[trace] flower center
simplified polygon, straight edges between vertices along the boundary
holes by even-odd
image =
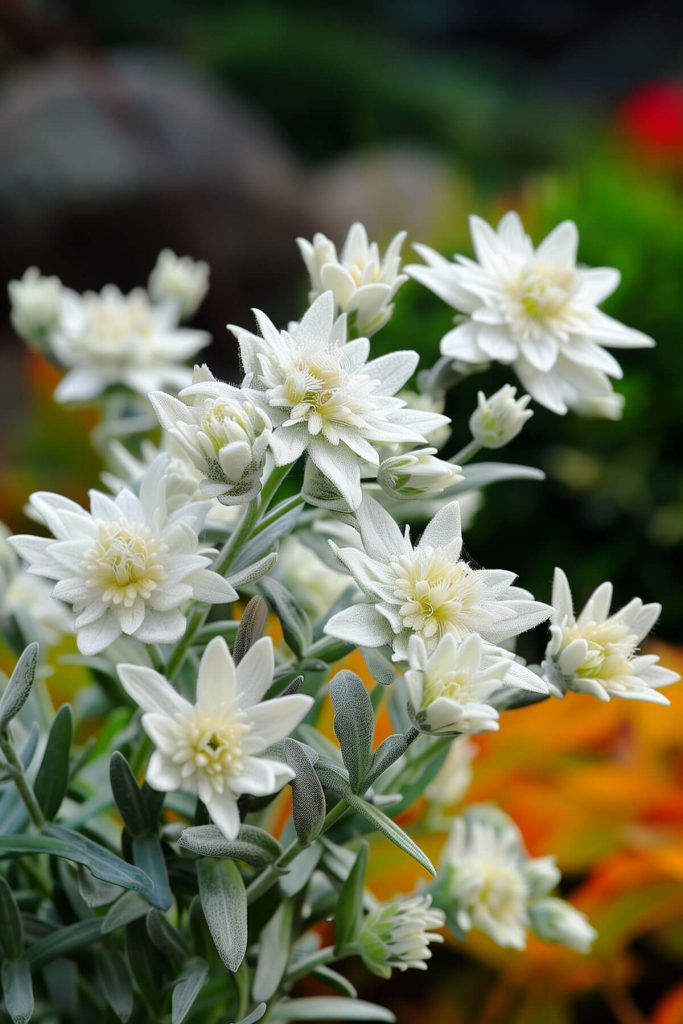
[[[86,320],[83,332],[83,346],[101,359],[115,359],[122,362],[129,361],[131,357],[136,357],[139,361],[147,344],[154,334],[154,327],[151,308],[145,296],[135,294],[128,296],[117,295],[91,296],[86,300]]]
[[[568,306],[578,287],[578,276],[572,268],[535,265],[523,269],[515,279],[509,282],[506,293],[500,301],[500,307],[515,340],[539,340],[549,331],[565,316]]]
[[[201,421],[201,429],[209,439],[216,453],[220,452],[223,447],[231,443],[245,441],[249,443],[253,442],[255,435],[253,424],[249,422],[248,409],[235,402],[223,399],[209,400],[204,403]]]
[[[429,647],[434,647],[440,636],[449,632],[462,640],[471,630],[469,624],[469,613],[475,610],[481,597],[482,588],[475,571],[462,561],[452,563],[441,556],[437,550],[424,549],[402,556],[391,566],[396,577],[395,595],[401,602],[399,612],[404,626],[420,635]]]
[[[579,638],[585,640],[589,646],[587,656],[574,674],[583,678],[596,678],[608,680],[629,674],[629,662],[637,647],[637,637],[629,633],[628,626],[623,622],[608,619],[604,622],[591,624],[581,627],[576,626],[564,628],[562,647],[566,646],[573,640]]]
[[[355,262],[346,266],[346,270],[348,271],[357,287],[360,287],[363,283],[363,279],[367,266],[367,259],[362,257]],[[367,283],[371,282],[375,282],[379,279],[380,273],[380,267],[376,262],[369,276]]]
[[[226,781],[243,771],[244,762],[243,738],[249,729],[240,712],[233,708],[224,710],[221,715],[210,715],[196,707],[190,719],[176,716],[177,741],[173,759],[180,769],[184,779],[201,776],[208,779],[215,790],[219,793],[223,791]]]
[[[99,523],[99,542],[85,555],[85,565],[92,581],[102,592],[102,601],[116,605],[121,604],[130,608],[139,597],[148,600],[160,581],[164,580],[167,575],[165,564],[168,548],[165,543],[152,535],[148,527],[141,524],[121,523]]]
[[[471,692],[470,680],[467,673],[455,671],[437,679],[428,681],[424,691],[423,706],[428,706],[440,697],[444,697],[461,702],[468,700]]]
[[[484,905],[491,917],[502,922],[507,920],[519,918],[524,912],[527,894],[527,888],[523,878],[515,868],[496,862],[480,865],[482,884],[477,901]]]

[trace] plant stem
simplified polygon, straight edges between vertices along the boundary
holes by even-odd
[[[481,451],[482,447],[479,443],[474,440],[472,440],[469,444],[465,445],[461,450],[449,459],[450,462],[456,465],[463,465],[468,462]]]
[[[335,961],[342,959],[342,956],[336,953],[334,947],[325,947],[309,955],[304,957],[297,961],[287,973],[284,981],[291,982],[303,977],[320,966],[324,966]]]
[[[0,730],[0,749],[6,760],[15,773],[13,780],[30,816],[32,821],[36,828],[41,829],[46,823],[43,813],[25,776],[23,766],[14,749],[10,736],[6,730]]]

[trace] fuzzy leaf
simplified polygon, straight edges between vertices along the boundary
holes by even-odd
[[[139,896],[136,892],[128,891],[121,896],[111,908],[102,921],[102,934],[108,934],[146,915],[149,910],[149,904]]]
[[[311,971],[311,976],[322,983],[343,995],[356,999],[358,994],[356,989],[353,985],[347,978],[328,966],[322,965]]]
[[[8,959],[14,960],[22,956],[23,949],[23,927],[21,915],[13,893],[9,884],[4,877],[0,876],[0,949]]]
[[[232,568],[235,572],[254,562],[272,548],[280,537],[292,531],[303,510],[301,506],[290,510],[267,526],[258,530],[255,534],[241,549]],[[273,512],[278,511],[276,506]]]
[[[382,742],[373,755],[370,770],[366,779],[366,785],[369,786],[404,754],[408,747],[407,737],[403,734],[395,734],[388,737]]]
[[[142,837],[135,837],[132,841],[132,860],[152,881],[153,887],[151,893],[147,894],[147,898],[152,905],[162,910],[168,909],[172,902],[172,896],[169,885],[167,868],[162,846],[158,837],[154,835],[149,835]]]
[[[368,857],[368,844],[364,841],[359,847],[353,867],[342,887],[336,906],[335,931],[335,951],[341,955],[355,942],[361,925],[363,914],[364,886]]]
[[[371,761],[375,721],[371,700],[360,678],[354,673],[343,669],[335,675],[330,684],[330,692],[334,708],[334,730],[340,744],[343,760],[349,774],[349,779],[352,790],[357,793],[363,790],[365,780]]]
[[[326,804],[323,789],[309,758],[301,745],[291,738],[286,738],[283,745],[286,762],[296,775],[290,783],[293,796],[293,820],[299,844],[304,847],[310,845],[320,833],[325,818]],[[271,996],[264,996],[267,1000]]]
[[[167,919],[158,909],[152,909],[146,916],[146,928],[150,939],[159,951],[176,967],[181,965],[190,957],[190,950],[182,935]]]
[[[150,820],[150,815],[142,791],[128,762],[120,751],[114,751],[111,756],[109,767],[110,782],[112,793],[118,809],[129,832],[135,837],[142,837],[149,834],[153,824]]]
[[[237,666],[246,653],[263,634],[266,625],[268,613],[268,606],[262,597],[256,595],[247,604],[241,619],[233,647],[233,660]]]
[[[432,876],[436,877],[436,871],[428,858],[406,833],[390,818],[376,807],[357,796],[351,795],[347,799],[351,807],[368,821],[373,827],[414,859],[429,872]]]
[[[123,890],[118,886],[96,879],[88,869],[79,864],[78,875],[78,888],[81,896],[89,908],[96,908],[109,905],[122,894]]]
[[[69,760],[73,729],[73,720],[70,706],[68,704],[61,707],[52,723],[43,757],[34,785],[34,793],[44,815],[48,821],[53,819],[58,813],[66,792],[69,776]]]
[[[362,1000],[333,997],[312,997],[308,998],[290,999],[283,1000],[275,1006],[271,1013],[270,1021],[311,1021],[318,1022],[326,1020],[341,1021],[363,1021],[393,1023],[396,1019],[392,1012],[377,1005]]]
[[[208,966],[205,960],[199,957],[194,957],[188,962],[176,981],[172,992],[172,1024],[182,1024],[205,984],[208,976]]]
[[[228,577],[230,583],[236,590],[259,580],[268,574],[277,562],[278,557],[276,552],[272,552]]]
[[[312,642],[312,627],[307,615],[303,610],[294,600],[284,586],[274,579],[265,579],[260,582],[260,586],[264,594],[274,609],[280,620],[285,641],[297,658],[302,659]]]
[[[103,997],[117,1018],[124,1024],[128,1021],[132,1014],[134,1006],[134,995],[130,975],[124,960],[119,953],[113,950],[98,948],[95,952],[95,968],[98,985]]]
[[[246,1017],[241,1019],[240,1021],[234,1022],[234,1024],[255,1024],[262,1019],[265,1014],[267,1007],[267,1003],[261,1003]]]
[[[230,860],[202,859],[197,862],[200,899],[205,918],[216,948],[225,966],[233,973],[237,971],[245,956],[247,944],[247,900],[243,879],[235,863]]]
[[[276,862],[283,850],[277,840],[264,830],[252,825],[241,825],[237,839],[231,841],[226,839],[222,832],[214,825],[204,825],[184,829],[178,841],[180,846],[202,856],[216,858],[227,858],[244,861],[258,868]]]
[[[28,645],[22,653],[0,698],[0,730],[5,729],[9,722],[19,713],[29,697],[34,680],[39,656],[39,645],[35,642]]]
[[[102,920],[98,918],[91,918],[61,928],[28,947],[26,951],[26,958],[34,969],[41,967],[55,959],[66,956],[73,951],[91,943],[101,936],[102,928]]]
[[[1,972],[2,989],[6,1011],[13,1024],[28,1024],[32,1017],[34,1009],[34,997],[30,966],[25,959],[3,960]]]
[[[262,931],[259,940],[259,951],[252,991],[253,999],[261,1001],[269,1001],[277,990],[289,961],[294,903],[289,900],[281,903]]]

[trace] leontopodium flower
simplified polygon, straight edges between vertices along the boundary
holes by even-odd
[[[597,936],[596,930],[592,927],[584,914],[562,899],[550,897],[535,902],[529,907],[530,926],[536,935],[544,941],[557,943],[583,954],[588,953]]]
[[[30,344],[40,347],[45,346],[58,325],[60,320],[63,289],[60,280],[54,276],[43,276],[36,267],[30,267],[25,272],[21,279],[11,281],[8,286],[11,311],[10,315],[12,324],[17,333]]]
[[[238,389],[215,379],[207,367],[195,367],[192,385],[182,391],[179,399],[160,391],[151,392],[149,398],[162,426],[177,443],[202,476],[201,490],[205,496],[215,497],[225,505],[235,505],[247,502],[259,491],[271,434],[271,424],[268,416]]]
[[[526,408],[531,398],[527,394],[516,400],[516,388],[509,385],[505,385],[487,399],[483,391],[479,391],[477,408],[470,418],[469,425],[474,441],[484,448],[497,449],[505,446],[520,433],[526,421],[533,416],[533,411]]]
[[[552,608],[534,600],[528,592],[513,586],[515,574],[502,570],[475,569],[462,559],[462,541],[459,505],[453,501],[441,509],[427,526],[416,546],[412,545],[408,529],[403,534],[389,513],[367,496],[355,515],[362,548],[331,546],[363,592],[364,601],[334,615],[326,625],[325,632],[348,642],[367,647],[393,646],[395,660],[407,659],[410,636],[416,635],[423,639],[428,655],[434,651],[442,635],[449,634],[459,641],[475,632],[484,640],[496,644],[518,635],[548,618]]]
[[[459,927],[466,933],[473,929],[483,932],[501,947],[525,949],[530,904],[543,897],[558,883],[560,876],[552,857],[529,859],[516,826],[502,812],[476,808],[455,820],[441,859],[440,877],[443,884],[443,898],[454,905],[454,917]]]
[[[166,457],[160,456],[141,481],[139,497],[124,488],[113,498],[94,490],[90,492],[90,512],[64,496],[43,492],[34,493],[29,501],[36,518],[51,530],[53,539],[19,534],[8,541],[27,563],[29,572],[56,582],[52,596],[71,605],[76,616],[74,626],[80,651],[89,656],[103,650],[123,633],[147,643],[173,643],[182,637],[187,622],[181,606],[190,599],[211,603],[236,601],[237,594],[226,580],[209,569],[214,551],[199,548],[198,534],[207,512],[207,504],[191,504],[169,513],[165,500]]]
[[[385,458],[380,464],[377,475],[378,482],[390,497],[401,498],[411,498],[441,494],[448,487],[463,479],[460,467],[436,457],[437,448],[423,448]]]
[[[279,332],[265,315],[255,310],[261,336],[234,327],[246,376],[242,388],[244,397],[265,409],[275,429],[269,441],[276,465],[283,466],[294,462],[305,452],[351,508],[357,508],[362,499],[361,464],[376,470],[380,462],[376,446],[398,443],[424,443],[426,433],[449,421],[443,416],[408,409],[403,401],[394,396],[416,369],[418,358],[416,352],[393,352],[368,363],[369,343],[366,337],[346,342],[346,315],[335,320],[333,294],[327,291],[315,301],[298,324]],[[202,385],[202,394],[209,394],[209,385]]]
[[[144,290],[138,288],[125,296],[114,286],[108,285],[99,293],[90,292],[80,296],[69,290],[64,291],[60,321],[50,340],[51,349],[58,360],[68,371],[55,391],[56,401],[88,401],[113,386],[123,386],[146,395],[150,390],[167,386],[178,389],[191,382],[191,370],[181,364],[208,344],[210,339],[206,332],[178,327],[178,308],[172,303],[153,304]]]
[[[48,581],[31,575],[23,569],[19,558],[8,542],[12,533],[0,522],[0,621],[14,616],[25,636],[47,644],[56,643],[62,637],[72,631],[72,617],[65,605],[52,597],[53,586]]]
[[[637,597],[617,612],[609,614],[613,591],[611,583],[605,582],[594,591],[577,618],[574,613],[572,595],[566,575],[561,569],[555,568],[552,597],[553,611],[550,627],[550,638],[543,667],[553,692],[560,697],[568,689],[592,695],[604,701],[616,697],[668,704],[668,699],[657,689],[679,680],[678,674],[659,665],[659,657],[653,654],[639,655],[638,648],[659,617],[661,606],[657,603],[644,604]]]
[[[156,302],[170,301],[176,304],[183,320],[192,317],[201,304],[207,293],[209,285],[209,266],[203,261],[194,259],[188,256],[179,257],[169,249],[164,249],[160,253],[149,279],[149,293]]]
[[[432,896],[422,895],[403,900],[397,900],[378,907],[365,917],[358,938],[359,953],[369,970],[383,978],[389,978],[393,969],[403,971],[413,968],[427,970],[427,962],[431,957],[430,943],[443,942],[443,937],[436,929],[444,928],[445,914],[441,910],[432,906]]]
[[[475,733],[498,730],[498,715],[493,698],[494,694],[512,688],[547,694],[548,688],[542,679],[516,660],[510,652],[483,642],[479,634],[473,633],[460,643],[449,632],[442,636],[432,654],[428,655],[424,640],[418,635],[411,636],[408,646],[409,669],[404,676],[409,698],[409,710],[414,722],[421,731],[435,733]]]
[[[289,767],[264,753],[268,747],[286,737],[300,722],[313,704],[312,697],[298,694],[263,701],[264,695],[273,682],[274,660],[272,642],[268,637],[257,640],[236,667],[224,639],[216,636],[206,647],[199,665],[195,704],[182,697],[162,675],[149,668],[129,664],[119,666],[118,671],[124,689],[143,712],[142,725],[155,747],[147,769],[146,780],[152,788],[165,792],[184,790],[196,793],[207,809],[213,821],[229,840],[236,837],[241,825],[237,800],[244,794],[263,796],[276,792],[296,775]]]
[[[393,312],[392,298],[408,277],[400,272],[401,264],[400,251],[406,236],[406,231],[399,232],[390,243],[382,259],[376,242],[369,243],[365,226],[355,222],[350,229],[339,257],[335,245],[323,234],[317,233],[311,243],[300,237],[297,242],[310,277],[311,287],[308,300],[312,302],[326,291],[332,292],[337,310],[354,316],[358,334],[371,336],[387,323]]]
[[[619,285],[619,273],[613,269],[576,267],[578,235],[574,222],[562,222],[535,250],[516,212],[506,214],[496,230],[476,216],[469,219],[476,262],[458,255],[452,263],[425,245],[414,246],[427,265],[406,267],[408,273],[465,316],[441,341],[441,353],[461,362],[477,364],[493,360],[513,366],[524,388],[538,403],[562,415],[585,396],[604,397],[613,393],[608,377],[621,378],[622,372],[617,360],[602,346],[624,348],[653,346],[653,339],[616,321],[597,308]]]

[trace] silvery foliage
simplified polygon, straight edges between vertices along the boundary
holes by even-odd
[[[321,234],[300,246],[311,281],[311,308],[283,331],[259,313],[260,336],[235,327],[245,376],[233,386],[183,364],[209,339],[183,326],[207,291],[208,267],[165,250],[147,288],[123,297],[113,286],[83,298],[33,268],[10,286],[13,325],[25,340],[65,369],[57,401],[94,401],[101,419],[92,436],[107,464],[86,509],[64,496],[37,492],[28,510],[52,536],[3,537],[0,552],[0,630],[17,655],[11,678],[0,681],[0,1010],[10,1021],[240,1022],[268,1020],[394,1020],[389,1011],[364,1001],[334,964],[354,955],[383,978],[394,970],[425,969],[445,926],[463,942],[469,929],[484,930],[499,943],[522,947],[527,931],[586,953],[594,934],[585,917],[551,893],[560,876],[551,858],[529,859],[513,823],[492,808],[475,808],[445,824],[444,814],[466,794],[474,751],[466,736],[505,726],[506,710],[575,690],[593,695],[663,700],[658,688],[673,677],[636,652],[659,608],[636,601],[610,615],[611,587],[601,586],[576,618],[568,583],[558,571],[551,606],[518,587],[512,573],[473,564],[462,541],[490,484],[543,478],[535,468],[474,458],[481,447],[500,448],[512,440],[532,413],[509,385],[450,423],[448,390],[491,358],[512,364],[537,399],[561,412],[571,370],[590,357],[598,374],[614,372],[600,344],[644,343],[597,313],[594,306],[615,282],[613,272],[573,270],[573,234],[565,226],[537,251],[510,219],[497,239],[479,221],[474,225],[480,263],[451,265],[422,248],[431,269],[410,271],[469,318],[455,329],[438,362],[402,391],[420,361],[413,351],[376,357],[369,339],[389,320],[404,282],[398,234],[385,253],[355,224],[341,253]],[[366,882],[377,834],[415,862],[416,892],[378,904]],[[438,871],[396,818],[420,797],[451,836]],[[586,305],[585,329],[600,328],[593,341],[554,319],[552,337],[538,325],[566,294]],[[516,636],[551,618],[543,667],[530,666],[513,650]],[[327,996],[293,997],[293,983],[310,974],[329,989]],[[593,394],[572,395],[589,412],[610,397],[600,374]],[[535,379],[553,355],[558,395]],[[316,923],[334,917],[331,945],[322,946]],[[503,285],[517,288],[517,306],[505,305]],[[499,282],[489,302],[485,275]],[[557,261],[546,274],[539,257]]]

